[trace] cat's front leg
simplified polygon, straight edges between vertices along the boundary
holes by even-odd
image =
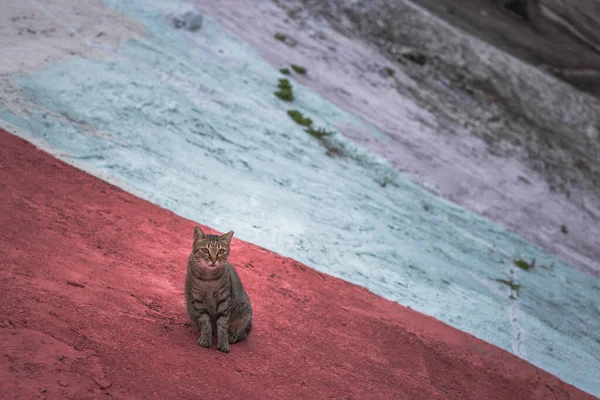
[[[212,326],[209,313],[206,309],[200,308],[195,311],[200,314],[197,320],[197,325],[200,331],[200,337],[198,341],[199,345],[206,348],[210,348],[212,345]]]
[[[228,333],[230,311],[229,308],[230,299],[223,299],[219,304],[217,308],[217,318],[216,322],[217,332],[217,349],[223,352],[230,352],[229,337],[229,331]]]

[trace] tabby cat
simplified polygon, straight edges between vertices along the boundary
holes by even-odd
[[[194,237],[192,251],[188,259],[188,265],[185,283],[185,292],[187,312],[189,317],[196,329],[200,331],[199,345],[208,348],[212,346],[213,334],[216,330],[217,344],[217,349],[224,352],[230,352],[230,344],[241,341],[247,338],[252,328],[252,309],[249,298],[235,269],[227,260],[230,250],[230,243],[233,236],[232,231],[222,235],[205,235],[199,226],[194,231]]]

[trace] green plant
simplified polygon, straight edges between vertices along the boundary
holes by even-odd
[[[428,212],[431,211],[431,206],[429,204],[425,203],[423,205],[423,209]]]
[[[314,128],[311,126],[309,126],[304,130],[308,133],[313,137],[317,139],[326,150],[326,154],[331,157],[340,157],[346,154],[345,148],[342,142],[336,141],[327,140],[327,138],[332,136],[334,133],[333,131],[329,131],[323,128]],[[384,182],[377,182],[381,185],[384,186],[388,183]]]
[[[327,136],[331,136],[333,133],[332,131],[328,131],[323,128],[318,128],[316,129],[311,126],[309,126],[306,130],[306,132],[310,134],[312,136],[318,139],[321,139]]]
[[[290,89],[291,91],[292,87],[291,84],[289,80],[285,78],[280,78],[278,81],[278,88],[283,89]]]
[[[293,48],[297,45],[297,41],[293,38],[289,36],[282,33],[275,33],[274,36],[275,39],[282,42],[288,46]]]
[[[529,263],[521,259],[516,259],[518,260],[514,260],[514,264],[521,269],[527,271],[535,267],[535,258],[534,260],[533,258],[531,263]]]
[[[390,178],[386,177],[383,178],[374,180],[383,188],[385,188],[388,184],[392,183],[392,180]]]
[[[295,99],[291,90],[280,90],[276,92],[273,93],[282,100],[286,101],[291,102]]]
[[[512,278],[509,280],[498,278],[489,278],[495,281],[508,286],[513,291],[518,295],[521,287],[523,286],[515,282]],[[516,298],[511,292],[510,299],[516,299]]]
[[[307,73],[307,69],[303,67],[298,65],[292,64],[291,67],[295,72],[299,74],[304,75]]]
[[[387,74],[389,77],[390,75],[390,77],[395,75],[395,70],[390,67],[385,67],[384,70]]]
[[[310,118],[304,117],[302,113],[300,111],[294,110],[288,110],[288,115],[299,125],[307,127],[312,125],[312,121]]]
[[[280,90],[274,93],[277,97],[285,101],[292,102],[294,99],[294,97],[291,84],[290,84],[289,80],[285,79],[279,79],[279,82],[278,87]]]
[[[290,75],[291,72],[290,71],[288,68],[283,68],[279,70],[280,72],[281,73],[285,75]]]
[[[561,228],[561,233],[566,234],[568,234],[568,229],[566,225],[562,225]]]

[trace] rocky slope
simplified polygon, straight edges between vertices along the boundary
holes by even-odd
[[[231,260],[247,287],[255,308],[255,328],[247,341],[234,345],[228,355],[196,345],[197,335],[189,325],[183,303],[183,279],[194,223],[135,197],[56,160],[11,134],[0,130],[0,255],[3,265],[0,271],[0,349],[0,399],[196,399],[200,397],[259,399],[299,398],[498,399],[589,399],[593,398],[515,356],[423,315],[380,298],[363,289],[318,272],[292,260],[239,240],[233,240]]]

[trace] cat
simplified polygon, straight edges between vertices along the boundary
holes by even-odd
[[[241,341],[247,338],[252,329],[252,307],[248,296],[236,271],[232,265],[227,262],[233,231],[220,235],[205,235],[200,227],[195,227],[192,251],[188,259],[188,265],[185,283],[185,293],[187,313],[192,323],[200,333],[198,344],[203,347],[208,348],[212,347],[213,333],[216,329],[217,349],[223,352],[230,352],[230,344]]]

